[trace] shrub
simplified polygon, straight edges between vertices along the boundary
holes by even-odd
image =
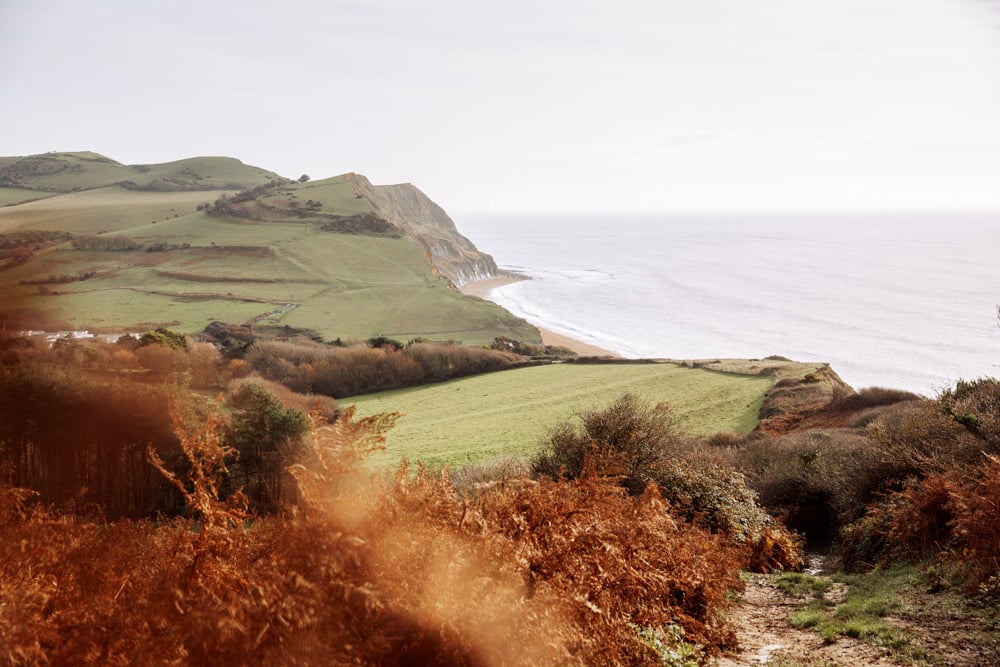
[[[993,454],[1000,454],[1000,380],[993,378],[982,378],[971,381],[958,381],[954,387],[942,392],[938,399],[943,411],[978,439],[982,451]]]
[[[451,344],[416,343],[400,349],[388,342],[378,347],[361,346],[342,347],[319,344],[311,341],[298,340],[291,342],[256,342],[247,356],[247,361],[265,378],[280,382],[294,391],[302,393],[315,392],[334,397],[345,397],[411,386],[508,368],[517,360],[516,356],[494,351]]]
[[[280,383],[268,380],[255,375],[235,379],[230,382],[226,389],[228,401],[232,401],[232,397],[241,391],[242,387],[247,384],[257,384],[278,400],[284,408],[289,408],[297,410],[305,414],[315,411],[323,418],[332,421],[336,419],[340,409],[336,401],[329,396],[317,394],[304,394],[295,392]]]
[[[164,377],[172,373],[181,373],[189,368],[189,360],[184,351],[157,344],[148,344],[136,349],[134,353],[140,365],[155,376]]]
[[[742,549],[745,568],[758,572],[770,572],[776,570],[800,570],[804,565],[801,540],[773,520],[757,501],[757,495],[747,484],[745,477],[731,468],[707,461],[679,458],[660,462],[653,477],[670,504],[674,515],[723,535]]]
[[[238,456],[235,467],[242,475],[245,491],[257,510],[272,511],[278,508],[286,495],[285,468],[297,461],[297,448],[308,427],[306,416],[301,412],[292,408],[284,408],[281,403],[262,386],[251,381],[242,383],[232,397],[234,413],[227,443]]]
[[[843,400],[855,409],[859,410],[890,405],[905,402],[922,400],[921,396],[907,391],[881,387],[868,387],[861,389],[855,394]]]
[[[894,475],[900,479],[921,474],[932,469],[940,469],[967,457],[971,437],[964,428],[944,413],[934,401],[900,404],[867,427],[867,434],[880,445],[886,461],[894,470]]]
[[[139,338],[138,348],[149,345],[159,345],[173,349],[180,350],[186,350],[188,345],[187,338],[182,334],[175,333],[165,328],[157,328],[157,329],[143,333]]]
[[[751,485],[759,494],[761,504],[790,527],[805,534],[813,542],[828,543],[835,538],[839,527],[851,523],[862,515],[866,507],[896,476],[896,469],[885,464],[880,449],[861,433],[842,428],[777,436],[755,435],[727,455],[732,464],[747,475]]]
[[[103,236],[76,236],[71,242],[71,246],[77,250],[104,251],[131,251],[141,249],[143,244],[125,236]]]
[[[990,455],[976,470],[976,474],[960,481],[951,491],[948,507],[952,513],[951,530],[964,549],[958,555],[958,565],[968,589],[988,594],[995,599],[1000,599],[1000,524],[997,513],[1000,506],[1000,457]]]
[[[634,494],[641,494],[648,482],[653,481],[653,471],[656,464],[676,453],[681,441],[668,406],[664,402],[653,407],[632,394],[625,394],[603,410],[588,411],[580,416],[581,425],[565,422],[555,428],[541,453],[532,462],[533,473],[554,478],[576,479],[581,475],[586,459],[596,448],[615,458],[622,468],[623,484]]]
[[[529,478],[531,471],[530,464],[514,456],[505,455],[470,464],[450,474],[452,485],[459,494],[465,496],[471,496],[483,489],[490,488],[498,484],[513,483],[522,483]]]
[[[605,409],[583,413],[580,424],[565,422],[554,429],[541,452],[532,460],[532,471],[540,477],[578,479],[588,465],[598,462],[604,473],[618,480],[633,495],[642,494],[650,482],[655,482],[677,515],[725,535],[746,549],[748,566],[764,571],[777,568],[797,569],[803,564],[797,539],[775,524],[756,502],[756,496],[740,473],[705,458],[695,456],[678,435],[668,407],[664,404],[652,406],[627,393]]]

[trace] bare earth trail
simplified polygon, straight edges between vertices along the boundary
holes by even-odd
[[[803,603],[804,597],[783,592],[769,583],[773,575],[754,575],[746,580],[746,588],[738,605],[730,612],[732,625],[736,631],[740,648],[738,654],[725,656],[714,663],[720,667],[772,664],[779,661],[820,665],[834,664],[847,666],[868,665],[878,667],[899,665],[887,658],[887,651],[850,638],[841,638],[833,644],[824,644],[818,632],[791,628],[787,619]]]
[[[746,589],[737,605],[730,612],[730,619],[738,637],[739,649],[736,653],[724,656],[711,663],[719,667],[729,667],[770,664],[808,667],[859,666],[886,667],[904,665],[946,665],[950,667],[991,667],[1000,664],[1000,635],[995,627],[967,610],[962,610],[941,596],[922,592],[908,592],[903,597],[903,608],[885,619],[895,627],[906,632],[912,639],[911,645],[921,647],[927,660],[914,660],[890,655],[890,650],[843,636],[826,645],[818,632],[791,628],[788,618],[809,598],[782,591],[772,583],[778,575],[753,574],[745,580]],[[846,590],[844,584],[834,584],[825,596],[837,604],[843,601]]]

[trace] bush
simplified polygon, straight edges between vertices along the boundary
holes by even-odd
[[[727,460],[748,476],[750,484],[759,494],[761,504],[790,527],[805,534],[810,541],[822,544],[831,542],[837,535],[839,527],[853,522],[863,514],[867,505],[892,482],[896,480],[897,470],[886,463],[880,449],[862,433],[845,429],[831,429],[778,436],[756,435],[748,438],[744,444],[728,453]]]
[[[980,442],[982,451],[988,454],[1000,454],[1000,380],[993,378],[982,378],[971,381],[959,381],[954,387],[942,392],[938,399],[943,411],[961,425]]]
[[[339,406],[335,400],[326,395],[297,393],[278,383],[253,375],[231,380],[226,389],[228,401],[232,401],[234,396],[241,391],[245,384],[254,384],[260,386],[279,401],[283,407],[297,410],[304,414],[315,411],[323,418],[332,421],[336,419],[340,410]]]
[[[71,242],[71,246],[77,250],[102,251],[113,251],[117,252],[138,250],[142,248],[143,244],[125,236],[105,236],[76,236]]]
[[[625,394],[603,410],[590,411],[581,415],[581,425],[565,422],[558,426],[550,436],[543,450],[532,462],[533,473],[556,479],[562,477],[573,479],[580,477],[588,456],[598,450],[620,464],[624,486],[633,494],[640,494],[654,477],[653,472],[657,464],[677,453],[681,440],[668,406],[664,403],[652,406],[631,394]]]
[[[977,459],[980,453],[975,437],[945,412],[936,400],[898,404],[867,427],[867,433],[880,447],[887,465],[893,469],[893,476],[900,480],[913,476],[920,476],[932,470],[940,471],[952,465]]]
[[[256,371],[265,378],[279,382],[299,393],[314,392],[337,398],[417,385],[509,368],[518,359],[515,355],[452,344],[417,343],[401,348],[384,341],[381,347],[358,346],[342,347],[319,344],[311,341],[298,340],[293,342],[256,342],[247,356],[247,360]]]
[[[452,485],[459,494],[468,497],[498,484],[513,483],[521,483],[529,478],[531,471],[530,464],[513,456],[505,455],[470,464],[450,474]]]
[[[231,398],[234,413],[227,443],[239,457],[233,466],[242,476],[244,488],[255,509],[262,511],[275,511],[287,496],[285,469],[297,461],[297,451],[302,437],[309,427],[304,413],[292,408],[286,408],[261,385],[251,381],[242,383]]]
[[[953,469],[942,473],[932,473],[921,479],[914,479],[904,488],[870,507],[865,517],[845,530],[845,565],[868,567],[894,560],[922,561],[932,557],[941,568],[955,576],[967,590],[1000,597],[1000,528],[996,513],[1000,500],[1000,458],[988,455],[985,461],[974,468]]]
[[[543,450],[531,463],[535,475],[557,479],[578,479],[589,466],[597,466],[605,474],[620,482],[632,495],[642,494],[651,481],[656,484],[676,515],[713,531],[724,534],[745,550],[746,565],[760,571],[801,568],[803,563],[798,540],[774,522],[757,503],[756,495],[747,485],[743,475],[730,468],[695,454],[691,446],[680,439],[668,407],[664,404],[652,406],[627,393],[604,410],[583,413],[580,425],[566,421],[551,433]]]

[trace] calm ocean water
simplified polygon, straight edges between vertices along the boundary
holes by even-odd
[[[532,278],[495,290],[490,298],[531,322],[632,357],[761,357],[776,354],[803,361],[827,361],[852,387],[885,386],[932,394],[958,379],[1000,374],[1000,331],[997,317],[1000,289],[1000,213],[894,214],[685,214],[635,216],[468,217],[457,220],[460,230],[502,266]]]

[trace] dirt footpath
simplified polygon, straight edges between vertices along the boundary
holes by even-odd
[[[902,609],[887,616],[885,620],[911,637],[914,645],[921,647],[927,659],[916,660],[899,657],[894,660],[889,650],[843,636],[830,644],[824,644],[819,632],[793,629],[788,623],[789,616],[807,601],[808,597],[784,592],[771,583],[775,575],[749,575],[743,597],[729,615],[741,646],[737,653],[720,658],[712,664],[722,667],[771,664],[801,667],[861,666],[886,667],[896,665],[946,665],[950,667],[994,667],[1000,664],[1000,619],[982,617],[956,601],[956,596],[946,596],[916,591],[901,592]],[[833,584],[825,596],[836,604],[843,601],[846,590],[843,584]]]
[[[820,665],[838,664],[848,666],[868,665],[877,667],[897,665],[889,659],[887,651],[849,638],[842,638],[832,644],[824,644],[818,632],[790,628],[788,618],[802,603],[804,598],[786,593],[770,585],[770,575],[751,575],[740,603],[731,613],[732,625],[736,631],[740,647],[739,654],[721,658],[715,663],[720,667],[763,665],[781,660]]]

